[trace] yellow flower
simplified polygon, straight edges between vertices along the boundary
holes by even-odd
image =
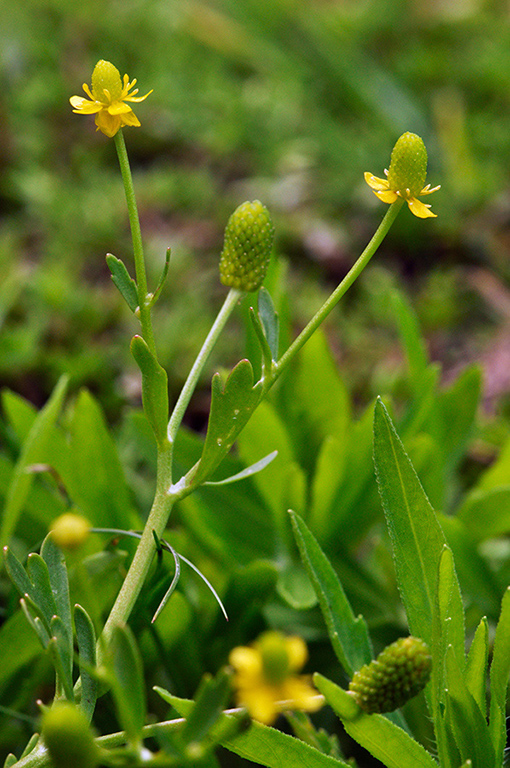
[[[239,646],[233,649],[230,654],[229,661],[235,672],[234,681],[238,705],[245,707],[254,719],[266,724],[272,724],[279,713],[286,710],[298,709],[311,712],[316,711],[323,706],[324,700],[311,685],[309,676],[294,674],[300,671],[307,659],[307,647],[300,637],[286,637],[275,631],[267,631],[250,647]]]
[[[430,184],[425,185],[427,166],[427,154],[425,146],[421,138],[415,134],[406,131],[398,140],[392,152],[389,170],[385,169],[386,179],[376,177],[367,171],[364,175],[365,180],[379,199],[388,204],[395,202],[399,197],[404,199],[415,216],[422,218],[433,217],[437,216],[430,210],[430,206],[418,200],[419,196],[430,194],[440,188],[440,185],[430,189]]]
[[[152,91],[141,97],[135,97],[139,89],[131,90],[136,83],[136,78],[131,83],[126,73],[122,81],[118,69],[108,61],[100,60],[95,66],[92,76],[92,91],[87,84],[83,84],[83,88],[89,99],[78,96],[71,96],[70,101],[74,112],[82,114],[96,114],[95,121],[97,128],[109,137],[113,137],[122,126],[140,126],[140,122],[130,107],[126,102],[139,102],[144,100]]]

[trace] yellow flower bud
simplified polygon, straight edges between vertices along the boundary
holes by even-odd
[[[82,515],[70,512],[65,513],[54,520],[50,527],[50,534],[52,539],[55,544],[63,549],[72,550],[76,549],[84,543],[88,537],[91,526],[89,521]]]
[[[42,737],[48,749],[54,768],[95,768],[99,761],[98,750],[86,718],[83,712],[71,703],[62,701],[56,703],[42,717]]]
[[[111,63],[104,60],[99,60],[96,64],[92,74],[92,94],[97,101],[106,103],[120,100],[122,93],[122,83],[119,70]]]

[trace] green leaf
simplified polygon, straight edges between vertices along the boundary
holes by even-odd
[[[20,599],[20,605],[23,613],[30,626],[36,634],[43,648],[46,650],[51,639],[50,635],[45,623],[42,621],[34,604],[28,597]]]
[[[111,653],[112,690],[116,703],[119,720],[126,733],[129,742],[134,745],[139,744],[145,719],[146,709],[143,670],[141,657],[132,632],[127,625],[118,625],[113,629],[110,647]]]
[[[80,671],[81,683],[81,689],[80,708],[84,711],[90,723],[94,710],[97,697],[97,682],[95,677],[88,671],[96,667],[96,638],[93,624],[88,614],[83,607],[77,604],[74,610],[74,618],[78,649],[78,659]]]
[[[483,617],[478,626],[472,641],[467,657],[465,673],[465,680],[466,686],[473,697],[485,718],[487,706],[486,693],[486,679],[488,660],[488,624],[487,619]]]
[[[53,661],[58,657],[58,662],[55,666],[56,670],[60,677],[61,681],[67,700],[74,701],[72,676],[73,656],[73,652],[72,635],[69,634],[69,628],[65,626],[60,616],[54,615],[51,621],[50,630],[52,636],[49,645]]]
[[[70,422],[70,431],[71,435],[68,458],[59,470],[69,493],[77,507],[96,527],[135,528],[139,527],[139,519],[133,509],[127,485],[116,446],[107,426],[99,405],[87,390],[82,389],[75,403]],[[52,460],[58,468],[59,456],[55,456]]]
[[[438,768],[437,763],[426,750],[403,730],[384,716],[377,714],[367,715],[360,709],[350,694],[317,672],[314,676],[314,683],[340,718],[348,734],[388,768]]]
[[[250,418],[262,396],[262,386],[260,382],[254,386],[252,366],[248,360],[242,360],[233,368],[223,387],[220,374],[215,374],[212,380],[211,393],[211,406],[205,443],[202,455],[198,463],[190,470],[189,481],[193,486],[197,486],[210,476],[230,450],[236,438]]]
[[[165,442],[167,435],[167,426],[169,413],[168,380],[166,372],[159,363],[141,336],[135,335],[131,342],[130,349],[142,373],[142,397],[144,412],[154,432],[158,444]]]
[[[423,338],[415,311],[406,296],[400,291],[393,289],[390,295],[391,305],[397,319],[399,328],[400,340],[404,348],[408,362],[410,377],[413,383],[418,386],[424,375],[428,365],[428,356],[426,346]]]
[[[332,645],[339,660],[346,672],[350,675],[372,659],[372,649],[365,621],[361,616],[355,617],[341,584],[329,561],[302,519],[296,513],[291,513],[292,524],[302,559],[314,587],[326,624]]]
[[[432,508],[383,404],[380,398],[376,403],[374,425],[374,458],[379,489],[392,545],[399,587],[406,610],[411,633],[421,638],[431,645],[433,618],[437,577],[440,560],[446,540]]]
[[[0,545],[4,546],[8,541],[15,530],[30,490],[33,479],[33,474],[27,470],[31,464],[47,460],[46,453],[56,421],[61,411],[67,388],[68,381],[66,377],[62,377],[56,386],[49,400],[38,414],[23,445],[20,456],[16,464],[6,500],[0,527]]]
[[[204,677],[194,698],[195,703],[181,732],[181,736],[186,743],[199,742],[203,740],[220,717],[231,692],[230,681],[232,676],[225,671],[221,671],[215,678],[208,676]]]
[[[264,330],[264,334],[271,353],[272,360],[278,361],[279,332],[279,326],[278,315],[275,310],[271,296],[265,287],[261,287],[258,296],[258,313]]]
[[[466,685],[463,671],[458,662],[457,656],[451,644],[446,651],[446,661],[448,688],[446,695],[451,701],[451,718],[447,718],[447,723],[452,729],[462,760],[472,759],[475,766],[484,766],[484,768],[492,768],[496,765],[494,749],[487,723],[485,718]]]
[[[150,302],[151,307],[155,304],[159,297],[167,279],[170,262],[171,253],[171,249],[167,247],[165,258],[165,262],[159,282]]]
[[[206,481],[203,485],[214,485],[212,486],[224,485],[239,481],[256,474],[262,470],[274,460],[278,454],[278,451],[272,451],[271,453],[243,470],[222,480],[216,481]]]
[[[496,757],[496,765],[502,765],[503,757],[506,740],[506,703],[508,682],[510,673],[510,587],[508,587],[503,597],[500,616],[496,629],[490,675],[490,730]]]
[[[249,729],[228,740],[220,742],[222,746],[245,759],[270,768],[349,768],[348,764],[340,760],[328,756],[299,740],[270,727],[254,721]],[[188,700],[179,698],[157,687],[157,692],[183,717],[187,717],[192,710],[193,702]],[[224,714],[220,722],[222,726],[224,717],[229,720],[243,718],[243,712]]]
[[[27,593],[39,610],[42,617],[46,622],[48,629],[50,626],[51,620],[57,613],[57,608],[53,591],[51,585],[48,567],[44,559],[38,553],[32,553],[28,556],[27,563],[27,573],[33,585],[30,591]]]
[[[69,586],[66,562],[63,552],[53,543],[51,536],[47,536],[44,541],[41,548],[41,555],[47,566],[51,590],[55,601],[56,613],[60,618],[67,631],[70,645],[72,651],[72,642],[73,630],[69,592]]]
[[[106,256],[106,262],[111,274],[112,279],[122,295],[132,312],[135,312],[138,306],[138,300],[137,287],[135,281],[131,278],[125,265],[120,259],[109,253]]]
[[[0,626],[0,657],[2,661],[0,665],[0,701],[8,689],[13,679],[18,676],[23,668],[33,662],[42,652],[40,642],[27,622],[23,612],[18,610]]]
[[[507,534],[510,530],[510,485],[484,490],[477,489],[467,495],[457,512],[457,516],[464,524],[472,537],[479,541]]]
[[[317,459],[312,483],[309,521],[310,525],[319,539],[325,538],[330,524],[330,519],[334,500],[343,479],[343,474],[346,452],[346,442],[332,435],[327,435],[322,444]]]

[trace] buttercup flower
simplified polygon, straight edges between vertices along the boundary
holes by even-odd
[[[364,175],[365,180],[379,199],[386,203],[390,204],[394,202],[400,197],[406,201],[412,213],[417,217],[424,218],[437,216],[430,209],[430,205],[423,203],[417,198],[422,195],[426,195],[438,190],[440,185],[430,189],[430,184],[425,186],[427,167],[427,154],[425,146],[421,138],[415,134],[406,132],[399,138],[392,151],[389,170],[385,169],[386,179],[376,177],[367,171]]]
[[[137,97],[138,89],[132,90],[137,81],[129,82],[128,74],[125,74],[122,81],[118,69],[108,61],[100,60],[96,65],[92,74],[92,90],[84,83],[83,88],[89,99],[78,96],[71,96],[70,101],[74,112],[82,114],[96,114],[95,121],[97,128],[109,137],[113,137],[122,126],[140,126],[140,122],[130,107],[126,102],[139,102],[144,100],[152,91],[141,97]]]
[[[281,711],[299,709],[311,712],[316,711],[323,706],[324,700],[311,686],[309,677],[295,674],[302,668],[307,659],[307,647],[300,637],[286,637],[277,631],[268,631],[260,636],[251,647],[235,647],[230,654],[229,661],[235,672],[234,683],[238,705],[246,708],[254,719],[270,725]]]

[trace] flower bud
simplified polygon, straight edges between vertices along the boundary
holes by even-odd
[[[91,525],[89,521],[83,516],[76,513],[71,512],[65,513],[53,520],[50,529],[51,538],[55,544],[63,549],[72,550],[76,549],[84,543],[88,537]]]
[[[42,737],[48,749],[54,768],[95,768],[99,761],[98,750],[86,718],[83,712],[71,703],[62,701],[56,703],[42,717]]]
[[[95,66],[93,71],[91,80],[92,84],[92,94],[97,101],[109,103],[120,99],[122,92],[122,83],[119,70],[111,63],[104,60],[99,60]]]
[[[273,243],[274,229],[269,212],[266,207],[257,200],[252,202],[246,202],[239,206],[230,217],[225,230],[224,245],[220,262],[220,273],[221,281],[224,285],[249,292],[257,290],[261,285],[265,276],[269,262]]]
[[[398,640],[384,649],[375,660],[355,673],[350,683],[349,688],[360,707],[368,713],[382,713],[392,711],[400,707],[423,689],[429,680],[431,667],[431,655],[425,642],[418,638],[410,636]]]
[[[389,189],[397,191],[406,199],[410,197],[418,197],[425,185],[427,170],[427,152],[423,140],[414,133],[406,132],[397,141],[392,151],[388,175],[388,181]]]

